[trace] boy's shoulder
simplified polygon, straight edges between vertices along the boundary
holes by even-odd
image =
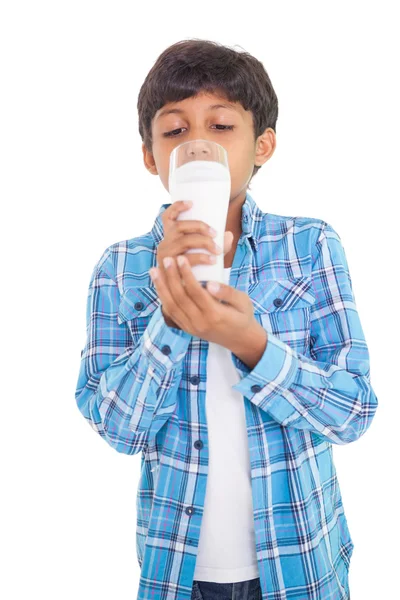
[[[267,224],[269,221],[270,223],[293,222],[295,226],[308,226],[306,225],[321,227],[327,222],[317,217],[301,216],[287,215],[277,214],[265,212],[263,214]]]
[[[297,235],[295,237],[308,238],[310,246],[314,243],[316,243],[324,229],[329,225],[326,221],[320,218],[307,216],[295,215],[286,215],[270,213],[264,213],[263,225],[260,229],[260,237],[262,240],[262,235],[274,235],[278,233],[282,236]]]
[[[150,232],[131,238],[118,241],[109,245],[102,253],[94,268],[94,272],[102,271],[117,283],[120,290],[124,289],[126,285],[131,285],[136,286],[145,285],[148,280],[148,272],[153,263],[155,252],[154,242]]]

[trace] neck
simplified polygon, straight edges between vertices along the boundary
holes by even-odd
[[[241,222],[242,208],[246,198],[246,190],[244,190],[236,197],[230,201],[228,211],[225,231],[231,231],[233,235],[233,239],[231,249],[224,257],[224,268],[231,267],[236,249],[238,241],[242,233],[242,226]]]
[[[246,197],[246,190],[243,190],[239,195],[234,198],[230,200],[228,210],[226,225],[226,231],[232,231],[233,235],[240,237],[242,230],[241,220],[242,211],[242,207],[245,201]]]

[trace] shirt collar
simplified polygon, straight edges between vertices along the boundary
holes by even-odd
[[[240,244],[244,243],[246,238],[253,243],[254,250],[257,251],[258,247],[259,239],[265,231],[265,220],[266,214],[257,205],[253,198],[247,192],[242,208],[241,217],[242,215],[242,234],[238,242]],[[161,215],[168,206],[170,206],[170,202],[162,205],[157,215],[153,226],[150,232],[156,245],[160,243],[164,236],[163,225]]]

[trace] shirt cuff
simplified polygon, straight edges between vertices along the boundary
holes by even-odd
[[[242,379],[232,387],[250,400],[261,409],[269,412],[281,422],[293,416],[296,411],[285,397],[290,387],[300,372],[300,358],[297,352],[284,342],[268,332],[268,338],[266,347],[259,361],[251,371],[237,356],[233,354],[234,365],[241,371]]]

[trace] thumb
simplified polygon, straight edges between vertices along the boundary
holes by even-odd
[[[217,299],[221,301],[225,304],[229,304],[238,310],[243,312],[244,295],[247,299],[247,296],[244,292],[237,290],[237,289],[223,283],[216,281],[207,281],[207,290]]]
[[[224,246],[223,251],[224,255],[228,253],[230,250],[232,246],[233,238],[234,237],[232,232],[230,231],[225,231],[224,236]]]

